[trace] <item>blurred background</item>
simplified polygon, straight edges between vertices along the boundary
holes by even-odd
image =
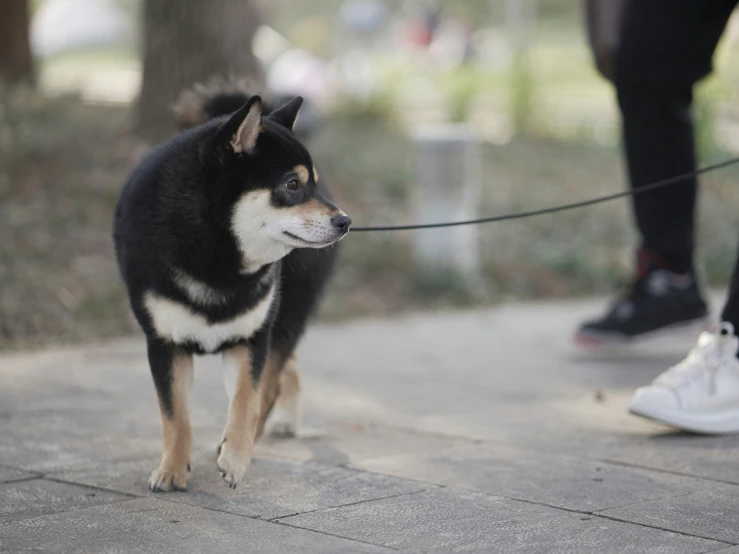
[[[622,190],[625,185],[616,106],[610,85],[597,74],[589,51],[583,4],[568,0],[176,0],[4,0],[0,6],[0,348],[86,340],[125,334],[135,330],[115,265],[110,237],[114,205],[128,172],[150,146],[175,132],[170,108],[181,88],[220,74],[250,77],[256,91],[275,99],[301,93],[307,100],[298,128],[339,205],[360,225],[398,224],[482,216],[544,207]],[[319,317],[327,320],[443,308],[479,306],[507,301],[603,294],[630,272],[634,235],[625,200],[536,218],[457,230],[351,234],[343,243],[343,257]],[[739,154],[739,21],[733,21],[719,47],[715,75],[701,84],[695,104],[702,164]],[[739,229],[739,171],[730,169],[704,176],[700,210],[699,270],[712,285],[725,283],[731,270]]]

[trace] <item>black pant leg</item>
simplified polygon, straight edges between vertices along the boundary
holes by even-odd
[[[737,332],[739,333],[739,253],[738,251],[729,289],[727,300],[721,315],[722,321],[726,321],[733,324]]]
[[[737,0],[629,0],[624,10],[616,59],[615,82],[622,119],[627,165],[631,186],[637,188],[645,184],[691,171],[696,168],[693,125],[690,111],[694,83],[711,72],[713,53]],[[679,184],[633,197],[634,213],[643,248],[658,253],[672,271],[685,272],[693,269],[694,217],[697,186],[696,178],[688,178]]]

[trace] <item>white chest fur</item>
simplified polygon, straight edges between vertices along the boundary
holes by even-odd
[[[248,338],[261,327],[267,317],[274,295],[274,285],[265,297],[250,310],[228,321],[211,324],[201,315],[195,313],[186,306],[151,292],[146,293],[144,300],[145,305],[150,315],[155,330],[159,336],[177,343],[193,342],[197,343],[206,351],[214,351],[225,342],[240,338]]]

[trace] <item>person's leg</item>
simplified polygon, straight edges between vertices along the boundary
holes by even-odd
[[[615,63],[614,80],[622,117],[626,159],[630,183],[635,189],[652,182],[693,171],[696,165],[694,147],[693,126],[690,111],[694,83],[711,71],[713,52],[735,4],[735,0],[704,2],[700,0],[628,0],[624,8]],[[682,183],[633,197],[634,216],[641,237],[636,281],[627,294],[620,298],[604,317],[584,323],[575,338],[581,344],[595,346],[626,341],[643,336],[652,331],[702,322],[707,314],[707,307],[693,277],[694,216],[697,184],[696,178],[686,178]]]
[[[738,251],[732,276],[727,299],[721,315],[721,320],[731,324],[738,333],[739,331],[739,253]]]
[[[736,334],[739,329],[739,251],[735,263],[727,300],[721,315],[721,322],[714,333],[702,333],[697,345],[684,360],[656,378],[652,384],[638,389],[631,401],[629,409],[631,413],[688,431],[712,434],[739,433],[739,339]]]
[[[620,42],[615,65],[615,82],[623,123],[623,132],[629,179],[633,189],[666,178],[690,172],[696,169],[693,124],[690,111],[695,83],[711,72],[713,53],[735,4],[734,0],[713,1],[693,0],[630,0],[623,14]],[[697,183],[695,176],[675,185],[633,197],[634,214],[644,250],[655,253],[668,268],[676,273],[688,273],[693,267],[694,217]]]

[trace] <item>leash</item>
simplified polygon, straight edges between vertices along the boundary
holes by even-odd
[[[416,230],[471,225],[526,218],[541,215],[560,212],[577,208],[598,204],[625,197],[633,196],[669,186],[688,178],[725,168],[739,163],[739,156],[721,162],[703,167],[696,170],[648,184],[637,188],[568,204],[527,211],[460,221],[389,226],[352,227],[350,232],[354,233],[358,232]]]

